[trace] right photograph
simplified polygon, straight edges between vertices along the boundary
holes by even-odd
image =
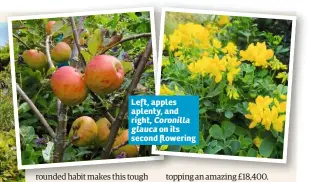
[[[153,146],[152,150],[154,154],[190,157],[210,158],[280,163],[287,163],[288,138],[292,83],[293,63],[296,20],[296,16],[287,16],[200,10],[190,10],[170,8],[164,8],[162,12],[156,95],[199,95],[199,125],[200,141],[198,145],[190,146]]]

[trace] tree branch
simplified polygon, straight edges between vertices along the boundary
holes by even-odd
[[[47,35],[45,43],[46,53],[48,63],[50,68],[54,68],[55,67],[52,61],[50,53],[50,44],[49,46],[50,39],[50,35]]]
[[[56,143],[54,155],[54,162],[62,162],[63,160],[63,155],[65,150],[67,146],[65,142],[66,133],[67,133],[66,129],[67,125],[67,119],[68,121],[67,115],[68,107],[66,106],[58,100],[57,104],[58,108],[57,117],[58,115],[58,125],[57,130]],[[73,48],[72,53],[71,65],[76,68],[80,66],[80,65],[76,64],[78,63],[78,55],[77,46],[74,44]],[[73,30],[73,24],[71,24]],[[74,23],[74,19],[73,17],[73,21]],[[78,27],[81,28],[82,26]]]
[[[22,39],[17,36],[18,35],[13,34],[13,38],[14,37],[26,47],[29,49],[31,49]]]
[[[68,107],[63,104],[59,101],[58,100],[59,106],[57,115],[58,117],[57,133],[55,143],[54,161],[54,162],[58,163],[63,161],[63,157],[65,148],[64,149],[65,144],[66,128],[68,118],[67,117],[67,113]]]
[[[124,146],[128,145],[128,140],[126,140],[126,141],[115,147],[111,149],[111,153],[112,153],[117,150]]]
[[[86,17],[83,17],[83,16],[79,18],[79,22],[78,29],[77,29],[75,24],[74,17],[70,17],[70,21],[72,28],[72,30],[74,38],[75,46],[74,45],[73,49],[77,49],[78,51],[78,53],[82,59],[82,62],[83,66],[78,66],[81,67],[82,67],[86,65],[86,63],[83,56],[82,57],[80,43],[79,39],[81,32],[82,34],[83,28],[83,24],[85,20]],[[77,61],[79,60],[74,60]],[[78,56],[77,57],[78,59]]]
[[[110,46],[103,49],[100,53],[101,54],[103,54],[107,52],[107,51],[120,44],[127,41],[141,38],[147,38],[151,37],[151,33],[145,33],[136,35],[126,38],[125,38],[118,42]]]
[[[34,104],[31,100],[23,91],[19,85],[18,84],[16,85],[17,91],[22,98],[27,102],[34,113],[38,118],[43,126],[44,126],[52,138],[55,138],[56,134],[55,133],[48,123],[44,117]]]
[[[103,115],[108,119],[111,124],[113,124],[115,120],[115,118],[109,113],[105,107],[103,107],[102,110]],[[90,93],[93,98],[93,99],[95,102],[101,104],[99,105],[104,105],[101,103],[103,103],[100,97],[95,94],[94,92],[90,91]]]
[[[128,88],[126,92],[125,98],[122,103],[120,107],[120,110],[115,120],[115,121],[111,127],[110,135],[105,148],[105,152],[102,153],[101,157],[102,159],[106,159],[110,157],[112,147],[121,124],[127,112],[128,108],[128,98],[133,92],[140,80],[141,76],[145,69],[146,62],[147,62],[152,52],[152,43],[151,38],[148,42],[146,49],[142,57],[136,70],[135,71],[134,76],[129,87]]]

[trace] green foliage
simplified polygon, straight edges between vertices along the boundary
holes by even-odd
[[[0,68],[0,85],[1,83],[0,92],[0,101],[1,99],[0,106],[0,146],[0,181],[6,181],[11,182],[16,181],[21,182],[25,181],[24,176],[24,171],[19,171],[17,168],[17,160],[15,142],[15,131],[13,130],[14,126],[13,107],[12,91],[11,84],[11,80],[10,67],[5,65],[9,64],[6,62],[5,64],[3,60],[9,60],[9,50],[8,45],[0,48],[0,59],[2,67],[2,71]]]
[[[13,113],[13,105],[12,94],[11,83],[11,79],[9,71],[10,71],[9,67],[5,67],[3,71],[0,71],[0,83],[2,88],[0,88],[0,100],[1,98],[0,111],[1,115],[0,116],[0,130],[7,131],[11,129],[14,124]]]
[[[20,171],[18,171],[17,166],[16,148],[15,145],[15,132],[16,131],[12,130],[8,132],[4,131],[0,132],[0,181],[6,181],[11,182],[16,181],[20,182],[25,181],[24,176],[24,172]]]

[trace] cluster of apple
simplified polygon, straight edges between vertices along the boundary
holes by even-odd
[[[91,145],[98,145],[100,146],[106,143],[109,137],[111,124],[106,118],[101,118],[96,122],[90,117],[86,116],[82,116],[75,120],[72,125],[71,129],[69,133],[69,137],[71,140],[73,145],[80,147],[83,147]],[[113,148],[118,148],[112,152],[115,157],[123,153],[126,157],[136,157],[138,154],[139,147],[135,145],[126,145],[120,146],[128,140],[128,129],[120,129],[113,145]]]
[[[69,66],[63,66],[57,69],[53,74],[50,81],[51,87],[54,94],[62,103],[68,106],[74,106],[83,102],[87,97],[90,91],[100,95],[108,94],[120,88],[124,79],[124,71],[121,62],[116,57],[108,55],[97,55],[90,60],[86,66],[84,74],[80,73],[76,68]],[[107,141],[110,131],[110,123],[105,117],[96,122],[91,118],[87,116],[82,116],[74,121],[70,130],[69,137],[73,145],[81,147],[91,145],[95,143],[102,144]],[[22,56],[25,62],[30,67],[34,69],[41,69],[46,68],[48,64],[46,55],[40,51],[35,49],[31,49],[23,52]],[[71,47],[65,42],[59,42],[51,51],[51,57],[54,62],[58,64],[65,63],[70,59],[72,52]],[[124,151],[127,157],[133,157],[137,155],[138,151],[138,146],[126,145],[115,151],[114,154],[117,155]],[[117,146],[128,140],[128,130],[119,131],[119,132],[113,146]],[[54,21],[49,21],[45,28],[47,34],[50,35]]]

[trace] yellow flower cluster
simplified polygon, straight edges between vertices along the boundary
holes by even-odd
[[[226,88],[227,96],[231,99],[236,99],[236,101],[239,97],[239,93],[238,95],[237,87],[236,89],[233,85],[228,85]]]
[[[223,52],[231,56],[235,56],[237,54],[237,50],[238,50],[236,45],[234,43],[230,42],[228,42],[227,46],[222,49]]]
[[[209,37],[210,39],[210,33],[207,28],[199,24],[192,23],[188,23],[186,24],[179,24],[177,29],[175,29],[173,33],[168,37],[170,45],[170,50],[173,51],[178,48],[182,46],[187,48],[187,47],[208,48],[210,45]]]
[[[269,61],[269,66],[270,66],[272,70],[287,70],[287,65],[284,64],[278,59],[277,58],[275,55],[271,61]]]
[[[175,84],[174,89],[175,90],[171,90],[167,85],[163,84],[162,86],[161,84],[160,91],[160,95],[184,95],[184,92],[177,87]]]
[[[282,132],[283,128],[285,119],[286,105],[286,101],[279,102],[277,98],[271,98],[268,96],[262,97],[264,96],[258,96],[255,101],[255,103],[251,102],[250,101],[248,109],[250,113],[250,114],[245,115],[246,118],[251,120],[252,121],[249,126],[249,128],[253,128],[260,124],[264,126],[266,130],[270,130],[271,125],[275,131]]]
[[[229,23],[230,23],[229,18],[229,16],[223,15],[222,14],[219,18],[218,23],[217,21],[218,25],[223,26]]]
[[[277,74],[279,75],[275,76],[277,77],[275,78],[282,79],[282,83],[284,83],[288,80],[288,76],[287,72],[281,72]]]
[[[237,61],[237,57],[234,56],[234,57],[227,55],[222,58],[226,63],[227,71],[228,71],[227,74],[227,79],[230,85],[232,84],[235,77],[240,71],[241,69],[239,67],[241,63],[238,59]]]
[[[240,52],[241,60],[246,60],[251,62],[256,66],[260,66],[264,68],[266,68],[268,67],[268,63],[267,61],[272,58],[274,54],[273,50],[269,49],[267,49],[266,44],[264,41],[263,43],[257,42],[255,46],[252,42],[248,47],[246,51],[242,50]]]
[[[190,63],[188,66],[189,71],[194,75],[197,74],[202,74],[202,76],[206,76],[204,75],[209,74],[210,77],[215,77],[215,82],[217,83],[221,81],[223,72],[224,71],[226,70],[226,66],[223,60],[222,62],[216,54],[214,57],[215,58],[207,57],[203,57],[197,61],[195,62]]]

